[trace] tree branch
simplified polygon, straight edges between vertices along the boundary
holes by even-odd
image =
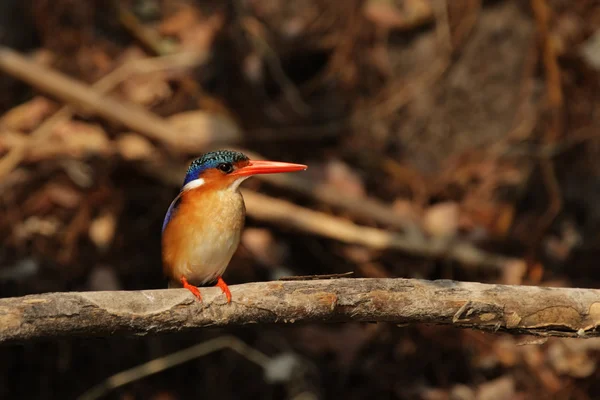
[[[600,290],[501,285],[459,282],[446,280],[430,281],[407,279],[334,279],[328,280],[262,282],[231,286],[233,302],[228,304],[218,288],[202,288],[204,302],[200,303],[185,289],[101,292],[52,293],[13,298],[0,299],[0,343],[73,336],[107,336],[117,334],[135,334],[140,335],[187,331],[212,326],[233,326],[254,323],[333,322],[366,321],[389,322],[398,324],[425,323],[452,325],[459,327],[543,336],[584,337],[600,336],[597,327],[600,323]]]

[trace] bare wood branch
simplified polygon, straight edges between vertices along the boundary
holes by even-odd
[[[455,239],[451,241],[434,238],[422,240],[411,236],[355,224],[351,221],[332,216],[326,213],[315,211],[299,206],[287,201],[271,197],[242,188],[247,210],[247,215],[252,218],[284,227],[306,232],[352,244],[360,245],[379,250],[396,250],[420,256],[451,259],[459,262],[466,266],[477,267],[484,267],[501,271],[508,268],[516,263],[523,263],[523,261],[501,255],[485,252],[475,247],[467,241]]]
[[[141,335],[188,331],[213,326],[231,326],[260,323],[331,322],[366,321],[389,322],[399,324],[424,323],[452,325],[457,327],[543,336],[578,337],[600,336],[600,289],[552,288],[471,283],[445,280],[431,281],[404,279],[333,279],[327,280],[262,282],[230,286],[234,301],[229,305],[218,288],[202,288],[204,302],[198,302],[186,289],[100,292],[52,293],[13,298],[0,299],[0,343],[74,336],[106,336],[118,334],[132,334]]]

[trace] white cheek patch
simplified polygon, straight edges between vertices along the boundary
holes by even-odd
[[[204,179],[200,178],[194,180],[189,182],[184,186],[183,185],[182,191],[185,191],[193,189],[201,186],[205,183]]]

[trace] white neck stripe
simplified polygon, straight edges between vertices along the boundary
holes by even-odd
[[[204,179],[200,178],[196,179],[187,183],[187,184],[183,186],[182,191],[185,191],[193,189],[201,186],[205,183]]]

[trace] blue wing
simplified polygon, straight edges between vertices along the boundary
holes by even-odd
[[[165,218],[163,222],[162,230],[163,234],[166,227],[176,213],[177,209],[179,206],[181,202],[181,192],[172,202],[169,207],[165,216]]]

